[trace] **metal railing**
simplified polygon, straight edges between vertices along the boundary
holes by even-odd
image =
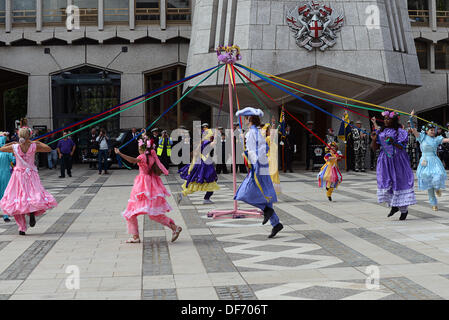
[[[429,26],[429,10],[408,10],[409,16],[411,20],[411,25],[414,26]]]
[[[189,23],[191,19],[191,8],[167,8],[167,21],[176,21],[176,23],[184,22]]]
[[[139,23],[156,23],[160,21],[160,9],[158,8],[136,8],[135,10],[135,14],[136,22]]]
[[[60,25],[65,23],[67,17],[65,8],[61,8],[59,9],[43,9],[42,16],[43,24],[46,25]]]
[[[129,8],[125,7],[127,8],[104,8],[104,20],[107,24],[107,22],[111,23],[118,22],[128,22],[129,20]]]
[[[449,27],[449,11],[436,11],[437,26],[448,27]]]
[[[98,9],[96,8],[80,8],[79,11],[80,19],[80,23],[86,25],[96,25],[98,22]]]
[[[23,24],[36,23],[36,10],[14,10],[11,12],[12,20],[13,24]]]

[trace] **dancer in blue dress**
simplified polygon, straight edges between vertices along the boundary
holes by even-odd
[[[418,133],[417,129],[412,126],[412,132],[415,136],[420,144],[420,148],[422,153],[417,170],[418,185],[418,189],[422,191],[428,190],[429,201],[434,211],[438,211],[436,196],[441,196],[441,190],[445,188],[445,182],[447,178],[445,169],[441,161],[437,155],[437,148],[443,143],[448,143],[449,139],[442,136],[436,136],[436,126],[432,124],[428,124],[423,127],[421,133]],[[411,114],[413,117],[414,113],[414,109]],[[412,119],[410,119],[410,123],[412,123]]]
[[[15,159],[12,153],[0,152],[0,200],[3,196],[5,190],[9,182],[11,175],[11,169],[10,171],[11,162],[15,162]],[[0,134],[0,147],[3,147],[6,143],[6,135],[2,134],[1,136]],[[3,216],[3,220],[6,222],[10,222],[9,216],[5,214]]]
[[[263,210],[264,216],[263,224],[267,223],[269,219],[273,228],[271,234],[267,237],[272,238],[283,229],[283,225],[281,224],[277,215],[273,209],[273,203],[277,202],[277,198],[270,175],[269,164],[267,156],[267,144],[258,128],[261,124],[260,119],[263,115],[263,110],[247,107],[237,112],[235,116],[244,116],[245,122],[249,129],[245,136],[246,144],[245,156],[247,157],[250,170],[248,174],[236,192],[234,199],[242,201]]]

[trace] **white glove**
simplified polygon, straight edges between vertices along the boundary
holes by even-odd
[[[294,153],[296,153],[297,152],[296,145],[294,145]]]
[[[285,144],[284,143],[282,140],[279,144],[280,144],[281,146]]]

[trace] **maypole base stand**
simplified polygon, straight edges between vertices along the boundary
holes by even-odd
[[[263,217],[263,213],[261,210],[257,209],[240,210],[240,209],[235,208],[232,210],[214,210],[210,211],[207,215],[209,218],[218,219],[216,218],[227,219],[233,219],[246,218],[248,215],[262,218]]]

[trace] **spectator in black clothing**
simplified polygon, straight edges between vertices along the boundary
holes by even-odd
[[[296,144],[294,135],[291,132],[291,128],[288,124],[286,127],[284,142],[284,157],[286,164],[284,168],[284,173],[287,170],[292,173],[293,172],[292,168],[293,154],[296,153]]]
[[[109,138],[106,133],[106,130],[102,128],[101,130],[100,128],[100,133],[96,140],[97,141],[99,145],[98,162],[98,166],[99,174],[101,175],[103,170],[104,170],[104,174],[108,174],[108,158],[110,150],[109,143]]]
[[[98,153],[99,149],[98,144],[96,140],[98,136],[96,130],[96,128],[93,128],[89,136],[88,145],[88,153],[92,154],[94,156],[98,156]],[[93,161],[89,163],[89,168],[92,169],[92,168],[95,169],[97,168],[97,162]]]

